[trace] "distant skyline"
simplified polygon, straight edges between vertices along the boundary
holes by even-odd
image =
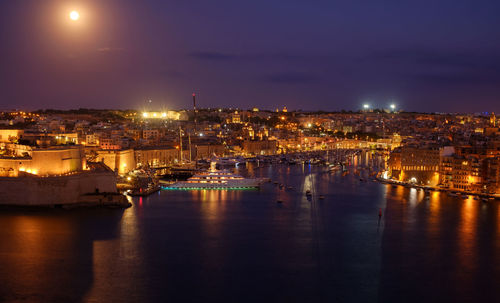
[[[432,112],[500,112],[500,21],[498,14],[500,3],[496,1],[448,0],[396,1],[340,0],[240,1],[218,0],[210,1],[110,0],[65,1],[61,0],[3,1],[0,5],[0,108],[53,109],[94,108],[142,109],[150,99],[159,108],[178,109],[191,107],[191,93],[198,93],[198,107],[227,107],[275,109],[286,105],[290,110],[358,110],[366,102],[377,108],[388,108],[390,102],[407,111]],[[72,10],[80,11],[76,22],[67,18]]]

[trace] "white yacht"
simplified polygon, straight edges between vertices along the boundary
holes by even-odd
[[[245,178],[240,175],[232,173],[226,170],[216,170],[216,162],[211,162],[211,166],[208,171],[196,174],[185,181],[177,182],[169,186],[170,189],[242,189],[257,188],[267,179],[261,178]]]
[[[242,157],[217,157],[212,159],[213,162],[217,162],[215,163],[220,167],[232,167],[240,165],[244,165],[246,163],[246,159]]]

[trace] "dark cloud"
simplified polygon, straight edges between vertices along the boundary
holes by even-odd
[[[410,49],[393,49],[373,52],[364,57],[364,60],[386,62],[395,61],[403,63],[409,63],[432,66],[471,68],[487,68],[491,69],[500,66],[500,55],[490,52],[486,53],[469,51],[437,50],[416,48]]]
[[[294,72],[284,72],[282,73],[277,73],[269,75],[264,77],[264,81],[273,83],[282,84],[309,84],[318,83],[321,79],[315,75],[310,74],[306,73]]]
[[[217,61],[227,60],[250,61],[288,61],[286,62],[294,61],[298,61],[302,62],[307,61],[316,61],[322,59],[331,59],[331,55],[308,54],[302,53],[280,52],[267,52],[245,53],[227,53],[215,51],[194,51],[189,53],[188,52],[188,56],[194,58],[202,60]]]
[[[408,75],[408,79],[415,81],[419,83],[428,84],[436,86],[440,85],[455,86],[459,85],[461,86],[480,85],[489,86],[493,84],[500,84],[500,74],[484,74],[472,72],[452,73],[432,73],[417,73]]]
[[[196,52],[192,52],[187,55],[189,56],[197,59],[204,60],[217,61],[234,59],[237,57],[236,56],[229,54],[218,52],[202,51],[198,51]]]

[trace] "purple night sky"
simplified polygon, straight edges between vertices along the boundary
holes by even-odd
[[[375,107],[388,107],[391,99],[402,109],[416,111],[495,111],[500,112],[500,1],[456,0],[384,1],[362,0],[261,0],[245,1],[223,0],[204,1],[154,0],[90,0],[84,1],[24,0],[20,1],[2,1],[0,7],[0,108],[121,108],[142,109],[149,98],[158,107],[178,109],[189,107],[193,90],[199,93],[199,106],[204,107],[277,108],[286,105],[291,109],[322,110],[359,109],[362,103],[368,102]],[[69,21],[68,14],[71,9],[79,10],[81,17],[77,22]]]

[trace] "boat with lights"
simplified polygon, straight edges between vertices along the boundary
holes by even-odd
[[[216,170],[216,162],[211,162],[210,169],[204,172],[198,173],[184,181],[177,182],[165,188],[168,189],[252,189],[260,187],[261,184],[268,180],[264,178],[246,178],[240,175],[231,172],[227,170]]]

